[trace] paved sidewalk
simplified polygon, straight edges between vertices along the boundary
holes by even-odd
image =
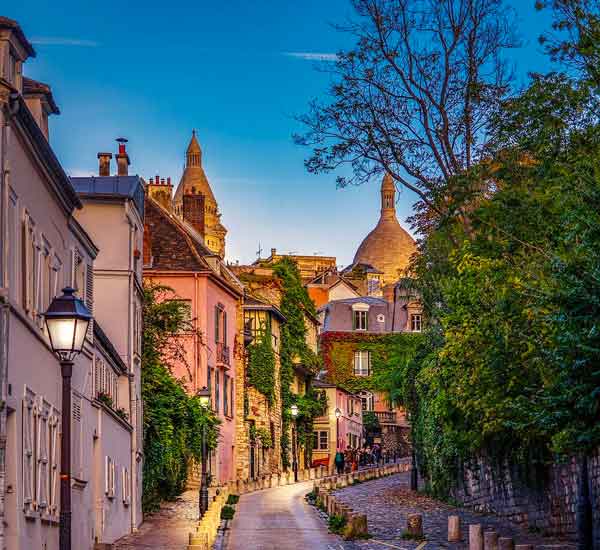
[[[187,491],[174,502],[170,503],[163,503],[161,510],[147,517],[138,532],[121,539],[115,544],[115,550],[183,550],[187,548],[189,532],[194,530],[198,519],[198,490],[194,491]]]
[[[307,504],[304,497],[312,489],[314,482],[310,481],[271,489],[263,490],[241,496],[236,507],[237,511],[231,523],[231,530],[224,544],[224,550],[299,550],[304,549],[327,550],[338,550],[347,547],[341,545],[341,538],[328,533],[327,526],[319,516],[315,508]]]
[[[420,494],[410,491],[410,472],[394,475],[345,488],[334,492],[337,499],[350,505],[355,511],[367,514],[368,520],[368,529],[373,538],[365,541],[354,541],[352,548],[363,550],[415,550],[436,550],[440,549],[465,550],[468,546],[468,523],[482,523],[484,530],[493,529],[501,535],[514,537],[516,544],[534,544],[536,550],[551,549],[569,550],[576,547],[558,539],[542,537],[496,516],[476,513],[466,509],[453,507]],[[411,513],[423,513],[423,528],[427,540],[425,544],[402,539],[402,534],[406,528],[407,515]],[[449,515],[459,515],[461,519],[463,543],[447,543],[447,519]]]

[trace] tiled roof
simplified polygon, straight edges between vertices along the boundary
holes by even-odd
[[[84,198],[127,198],[133,201],[142,219],[144,218],[144,188],[143,183],[140,177],[136,175],[130,176],[109,176],[71,177],[70,179],[73,186],[79,195]]]

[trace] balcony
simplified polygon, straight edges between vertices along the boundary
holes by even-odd
[[[395,411],[373,411],[378,420],[381,425],[397,425],[397,416]]]
[[[371,411],[378,419],[381,426],[396,426],[402,428],[410,428],[410,423],[405,412],[401,409],[396,411]]]
[[[223,343],[217,343],[217,364],[222,365],[229,368],[230,364],[230,348]]]

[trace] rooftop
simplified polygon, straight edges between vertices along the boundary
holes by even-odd
[[[72,177],[70,179],[72,184],[78,194],[83,198],[112,199],[131,199],[134,203],[143,220],[144,214],[144,187],[142,179],[136,175],[134,176],[106,176]]]

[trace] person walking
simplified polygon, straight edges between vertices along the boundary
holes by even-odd
[[[344,462],[345,464],[344,454],[342,451],[338,450],[336,453],[334,461],[336,469],[337,474],[339,475],[344,473]]]

